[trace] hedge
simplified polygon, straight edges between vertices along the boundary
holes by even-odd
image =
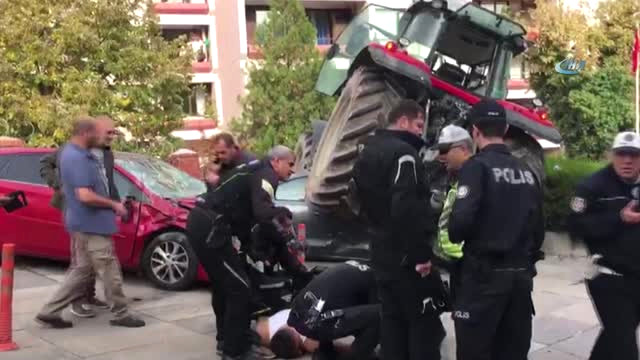
[[[584,159],[577,159],[558,156],[550,156],[545,159],[546,176],[544,196],[545,218],[546,231],[566,231],[566,219],[568,215],[570,202],[576,186],[578,182],[606,165],[607,163]]]

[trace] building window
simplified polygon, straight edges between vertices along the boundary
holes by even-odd
[[[184,111],[188,116],[198,116],[202,117],[207,116],[213,116],[215,113],[215,99],[213,90],[211,83],[207,83],[203,84],[194,84],[190,85],[190,92],[185,97],[183,101]]]
[[[330,45],[334,43],[340,34],[353,18],[353,12],[349,9],[332,9],[326,10],[308,9],[306,12],[309,19],[316,29],[317,34],[316,45]],[[250,57],[253,57],[259,52],[257,48],[256,30],[258,26],[266,22],[269,10],[267,6],[247,6],[245,11],[246,15],[246,25],[247,33],[248,53]]]
[[[192,49],[193,53],[193,62],[210,62],[210,40],[208,36],[208,27],[204,26],[197,26],[199,27],[181,28],[162,28],[162,36],[168,40],[174,40],[181,36],[185,38],[188,44],[188,47]]]
[[[316,29],[316,36],[317,34],[316,43],[319,45],[329,45],[332,43],[331,28],[331,20],[329,11],[321,10],[309,10],[308,13],[309,19]]]

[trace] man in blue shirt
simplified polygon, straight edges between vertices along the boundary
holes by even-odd
[[[55,328],[69,328],[73,324],[63,319],[60,314],[71,303],[84,295],[84,289],[94,270],[104,280],[105,294],[113,303],[111,310],[115,317],[110,322],[112,326],[140,327],[145,325],[144,321],[129,315],[127,303],[122,287],[122,276],[119,262],[115,256],[112,235],[117,232],[116,215],[125,216],[127,212],[123,204],[109,198],[108,185],[99,163],[90,150],[101,143],[107,135],[102,126],[98,127],[93,118],[81,118],[74,123],[71,140],[60,153],[60,174],[65,201],[64,216],[65,227],[72,237],[74,246],[76,264],[71,268],[61,286],[36,317],[36,321]]]

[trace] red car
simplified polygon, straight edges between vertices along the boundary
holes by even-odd
[[[206,192],[205,183],[158,159],[138,154],[115,152],[115,183],[122,198],[129,199],[131,214],[125,222],[118,218],[120,231],[114,237],[116,251],[123,269],[140,270],[154,283],[162,288],[170,290],[184,290],[198,280],[206,280],[206,276],[200,267],[185,234],[185,225],[189,210],[194,204],[194,196]],[[55,149],[33,148],[0,148],[0,194],[23,190],[29,205],[17,212],[7,213],[0,209],[0,243],[15,243],[17,254],[65,261],[69,260],[70,250],[69,236],[64,229],[61,212],[49,204],[53,192],[39,175],[40,158]]]

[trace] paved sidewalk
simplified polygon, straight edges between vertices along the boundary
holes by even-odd
[[[73,329],[59,330],[44,328],[34,322],[33,318],[42,305],[52,294],[64,276],[65,266],[44,261],[19,259],[16,271],[14,298],[14,340],[21,346],[19,350],[0,354],[1,360],[69,360],[73,359],[112,360],[219,359],[215,354],[215,332],[209,294],[205,287],[187,292],[167,292],[153,288],[145,280],[132,275],[125,278],[125,294],[136,300],[132,304],[132,311],[147,322],[147,327],[136,329],[113,328],[108,324],[109,312],[101,312],[97,318],[89,319],[75,318],[65,311],[64,317],[74,320]],[[541,263],[535,285],[534,298],[537,314],[535,321],[531,360],[575,360],[587,358],[598,331],[598,320],[593,311],[581,279],[584,260],[554,258]],[[444,319],[449,334],[443,346],[443,359],[455,360],[453,329],[448,313]]]

